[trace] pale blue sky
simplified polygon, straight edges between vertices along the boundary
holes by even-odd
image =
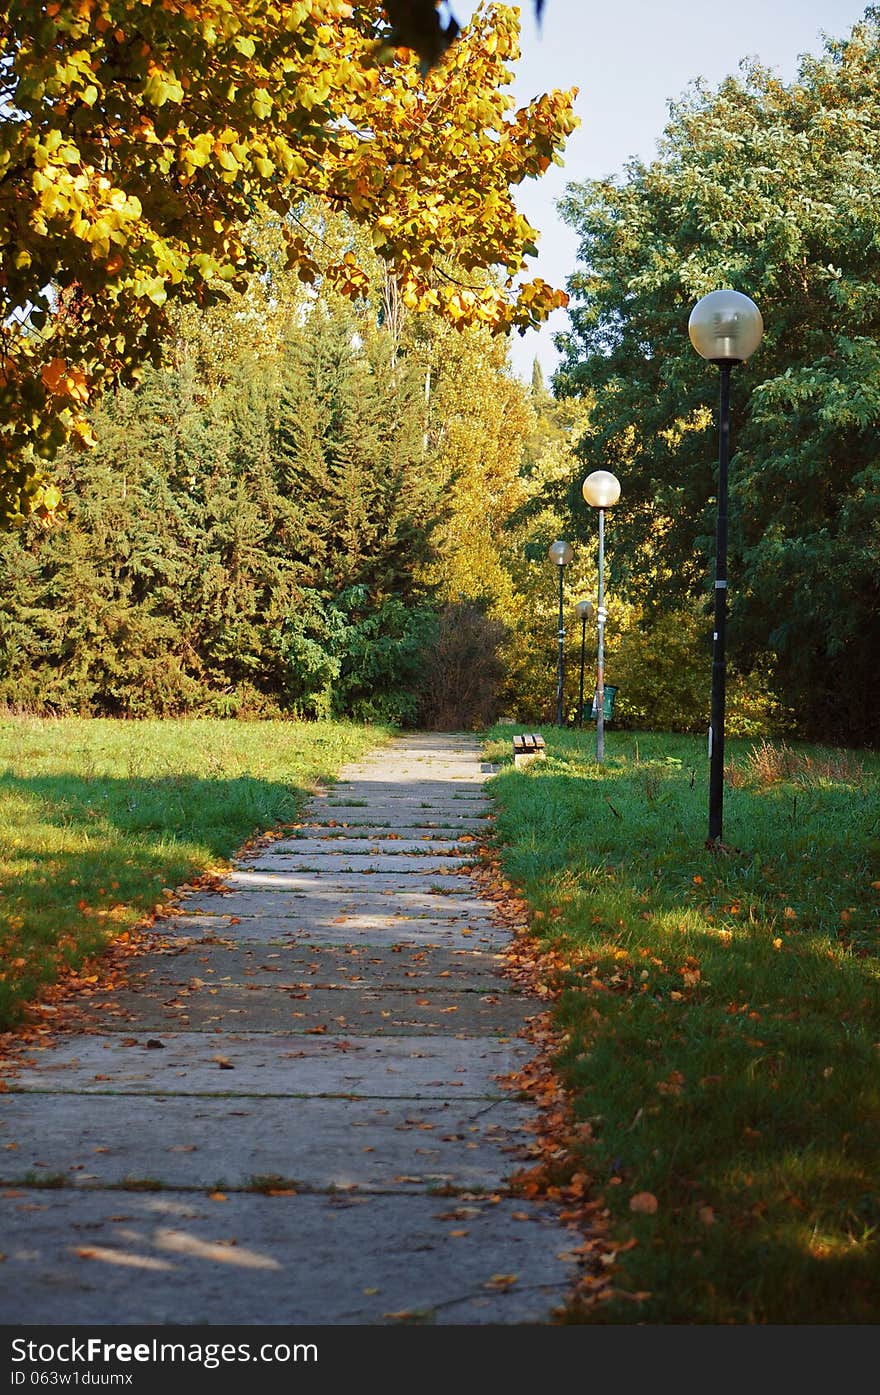
[[[554,207],[568,182],[617,174],[631,155],[650,160],[667,120],[669,100],[679,97],[694,78],[701,77],[714,87],[745,58],[754,56],[789,82],[796,76],[799,54],[821,52],[824,36],[843,38],[863,16],[868,0],[714,0],[546,0],[541,30],[535,26],[533,0],[521,4],[523,57],[517,65],[513,91],[519,103],[551,88],[580,88],[575,108],[582,124],[568,141],[564,168],[555,167],[540,181],[528,181],[521,189],[517,204],[540,231],[539,258],[530,262],[536,273],[561,288],[575,267],[576,237],[562,222]],[[548,380],[558,361],[551,334],[567,327],[566,312],[556,312],[542,331],[512,336],[512,358],[516,372],[528,380],[536,356]],[[449,0],[448,8],[463,25],[477,7],[474,0]]]

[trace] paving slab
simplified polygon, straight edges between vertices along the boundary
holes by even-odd
[[[414,827],[401,831],[366,825],[356,825],[352,827],[331,827],[324,825],[309,825],[299,832],[273,842],[270,849],[274,852],[289,851],[297,852],[319,850],[325,853],[350,853],[363,854],[367,849],[380,848],[391,853],[409,852],[419,854],[470,856],[479,845],[478,839],[471,833],[461,833],[452,829],[425,828]]]
[[[532,1048],[518,1039],[414,1036],[387,1037],[336,1035],[305,1036],[221,1031],[217,1033],[164,1032],[158,1046],[122,1044],[117,1033],[62,1039],[30,1058],[34,1063],[12,1070],[8,1076],[9,1091],[74,1091],[80,1094],[161,1093],[196,1095],[334,1095],[367,1097],[500,1098],[504,1093],[496,1077],[521,1068],[533,1056]]]
[[[520,993],[513,982],[502,975],[503,956],[470,950],[402,945],[390,950],[373,947],[304,946],[289,942],[270,947],[203,944],[186,941],[166,950],[139,957],[128,969],[126,981],[130,985],[162,990],[189,984],[194,976],[215,984],[252,984],[260,986],[318,986],[345,989],[364,987],[394,989],[452,988],[469,992]],[[93,996],[96,1007],[116,1002],[118,994]]]
[[[249,915],[247,899],[238,903],[242,915],[216,916],[206,913],[170,918],[165,922],[171,936],[182,939],[189,936],[201,944],[220,943],[231,945],[236,943],[279,944],[296,940],[312,945],[370,945],[379,948],[405,944],[481,950],[500,948],[509,942],[509,932],[474,915],[433,919],[429,916],[417,917],[397,910],[391,904],[386,915],[370,910],[343,910],[330,899],[321,909],[312,904],[299,907],[295,916]]]
[[[454,823],[442,824],[428,820],[401,825],[378,824],[368,818],[359,821],[335,820],[324,822],[308,822],[296,825],[290,835],[291,841],[308,838],[319,839],[323,842],[342,838],[353,839],[381,838],[385,840],[411,839],[423,842],[429,839],[448,845],[450,841],[468,838],[474,840],[480,838],[490,830],[491,824],[488,818],[458,820]]]
[[[185,912],[245,917],[283,918],[292,916],[301,921],[312,915],[326,915],[328,904],[337,906],[341,915],[354,911],[385,916],[393,915],[439,919],[464,918],[487,919],[487,903],[472,895],[423,891],[408,891],[404,888],[390,887],[372,890],[348,890],[314,887],[308,891],[263,889],[246,883],[241,889],[226,893],[204,892],[182,897],[180,903]]]
[[[350,782],[339,781],[328,794],[328,802],[344,802],[349,798],[353,801],[367,798],[371,804],[388,801],[399,805],[415,803],[421,807],[430,806],[454,809],[466,805],[488,810],[491,806],[484,789],[483,777],[468,781],[451,777],[441,781],[415,778],[408,784],[399,779],[382,780],[365,778]]]
[[[545,1323],[576,1273],[576,1258],[566,1246],[578,1243],[549,1208],[531,1206],[527,1221],[522,1202],[416,1196],[267,1196],[230,1193],[222,1203],[194,1194],[26,1190],[0,1201],[6,1273],[15,1275],[0,1297],[0,1322],[53,1324],[206,1325],[391,1325],[409,1320],[458,1325]],[[518,1276],[507,1288],[492,1279],[498,1274]]]
[[[292,873],[304,871],[317,872],[323,877],[335,873],[382,874],[387,880],[390,874],[407,876],[451,875],[456,868],[464,868],[474,862],[475,852],[469,858],[458,852],[439,855],[416,848],[407,852],[397,852],[395,844],[381,848],[372,843],[350,850],[330,850],[313,840],[308,847],[274,846],[272,850],[237,860],[236,866],[239,871]]]
[[[197,987],[179,985],[169,998],[169,988],[162,985],[113,995],[114,1017],[103,1022],[104,1030],[131,1034],[133,1023],[142,1035],[178,1030],[216,1031],[218,1025],[229,1030],[243,1025],[251,1032],[311,1033],[318,1030],[377,1035],[450,1034],[476,1036],[512,1036],[538,1011],[534,1000],[510,994],[502,995],[485,985],[483,993],[406,989],[394,991],[382,984],[369,985],[362,981],[346,990],[336,987],[266,987],[204,983]]]
[[[316,798],[310,803],[308,811],[311,820],[325,824],[332,819],[339,823],[406,829],[419,826],[427,830],[441,828],[471,830],[490,827],[489,810],[480,815],[462,812],[460,805],[441,810],[430,801],[417,804],[411,801],[406,804],[372,801],[355,804]]]
[[[446,870],[434,871],[414,868],[403,873],[393,871],[386,874],[383,870],[326,870],[321,869],[265,870],[243,866],[223,876],[224,884],[233,889],[273,890],[320,896],[347,897],[400,891],[410,897],[446,892],[466,895],[470,893],[470,882],[464,874]]]
[[[247,1188],[259,1184],[325,1191],[338,1188],[397,1192],[439,1187],[492,1190],[503,1187],[511,1170],[529,1163],[529,1106],[516,1102],[393,1100],[380,1103],[340,1099],[208,1098],[101,1096],[90,1098],[87,1110],[77,1095],[31,1095],[0,1098],[0,1185],[12,1186],[40,1179],[85,1189],[147,1181],[178,1188]]]

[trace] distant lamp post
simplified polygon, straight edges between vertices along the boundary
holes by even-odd
[[[567,541],[557,540],[551,544],[548,550],[548,558],[558,567],[559,575],[558,598],[558,653],[557,676],[557,711],[556,723],[559,728],[564,725],[563,710],[564,662],[564,640],[565,636],[563,608],[563,586],[564,568],[573,558],[573,548]]]
[[[716,845],[722,838],[726,656],[728,495],[728,470],[730,454],[730,376],[733,365],[745,362],[759,346],[764,331],[760,310],[748,296],[725,288],[708,294],[698,300],[689,317],[688,330],[692,345],[703,358],[718,365],[720,374],[719,423],[719,451],[714,598],[713,652],[709,741],[709,817],[707,846]]]
[[[583,723],[585,652],[586,623],[592,617],[594,608],[591,600],[582,600],[576,604],[575,611],[582,624],[581,646],[580,653],[580,672],[578,718],[578,728],[582,727]]]
[[[620,483],[614,475],[607,471],[601,470],[591,473],[584,481],[582,487],[583,497],[588,504],[598,510],[599,526],[597,613],[598,644],[596,697],[597,717],[597,733],[596,758],[598,763],[604,760],[604,630],[607,614],[604,604],[604,511],[618,502],[620,495]]]

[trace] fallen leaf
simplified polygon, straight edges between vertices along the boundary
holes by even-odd
[[[499,1291],[505,1291],[514,1285],[518,1280],[518,1274],[496,1274],[483,1284],[483,1287]]]
[[[632,1195],[629,1204],[629,1209],[633,1212],[641,1214],[655,1214],[658,1209],[658,1202],[656,1196],[649,1192],[642,1192]]]
[[[234,1069],[234,1066],[226,1056],[218,1054],[212,1057],[212,1060],[217,1063],[220,1068],[229,1070]]]
[[[224,1193],[217,1191],[208,1194],[208,1199],[217,1202],[225,1202],[228,1200],[228,1196]]]

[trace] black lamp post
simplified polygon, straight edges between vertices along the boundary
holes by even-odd
[[[563,707],[564,663],[564,640],[565,636],[563,606],[563,580],[564,568],[573,559],[573,549],[567,541],[557,540],[548,548],[548,557],[558,568],[559,576],[558,599],[558,652],[557,675],[557,712],[556,723],[558,727],[564,726]]]
[[[750,298],[736,291],[725,289],[706,294],[694,307],[689,318],[688,330],[691,343],[702,357],[718,365],[720,374],[719,423],[719,444],[712,678],[709,738],[709,815],[707,847],[717,845],[722,838],[726,659],[728,491],[728,470],[730,455],[730,376],[733,365],[746,361],[760,344],[763,331],[763,320],[757,306]]]
[[[585,654],[585,644],[586,624],[593,614],[593,603],[589,600],[581,600],[575,607],[576,614],[581,619],[582,627],[580,658],[580,671],[578,717],[578,728],[582,727],[583,723]]]
[[[601,763],[604,758],[604,630],[607,613],[604,604],[604,511],[618,502],[620,495],[620,484],[616,477],[608,471],[601,470],[591,473],[584,481],[582,487],[583,496],[587,503],[598,509],[599,521],[599,540],[597,612],[598,646],[596,699],[597,715],[597,735],[596,760]]]

